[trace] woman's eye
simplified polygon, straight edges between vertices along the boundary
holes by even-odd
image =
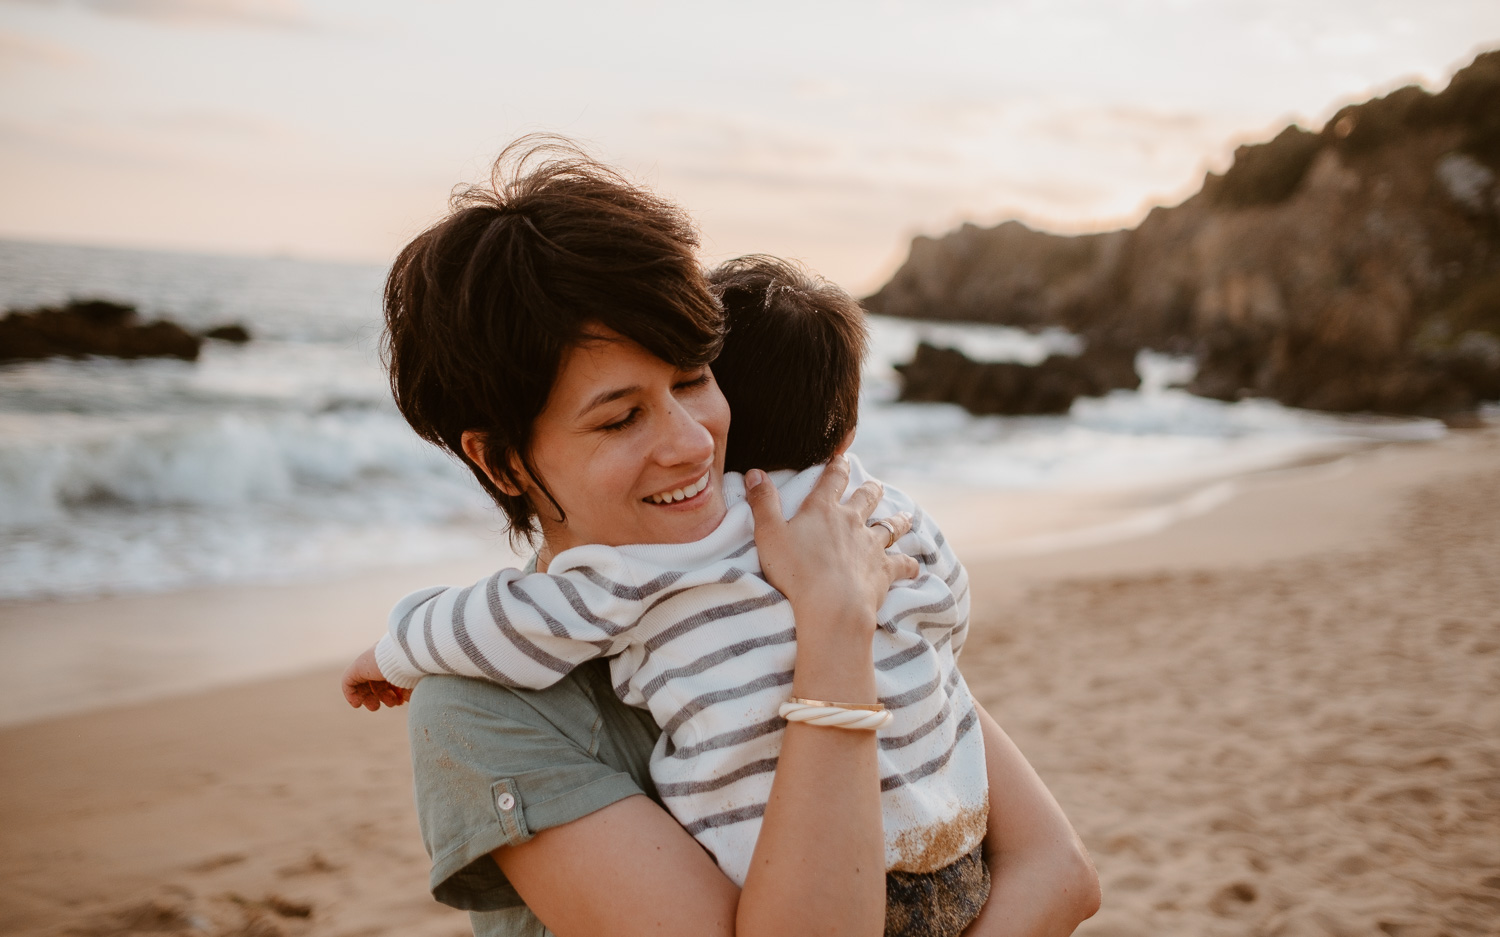
[[[616,431],[624,429],[628,427],[635,422],[639,414],[639,409],[633,409],[621,418],[613,422],[604,424],[600,428],[606,431]]]
[[[710,373],[706,370],[695,377],[677,384],[676,387],[679,390],[687,390],[704,386],[710,381]]]

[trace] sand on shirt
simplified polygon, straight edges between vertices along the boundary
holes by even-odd
[[[1490,933],[1500,913],[1500,564],[1500,442],[1494,432],[1472,432],[1430,444],[1389,448],[1335,465],[1245,479],[1229,498],[1152,535],[1047,554],[985,555],[983,519],[1003,505],[978,499],[964,506],[980,533],[954,535],[975,584],[974,628],[962,664],[975,693],[1026,752],[1079,828],[1101,871],[1106,905],[1079,934],[1453,935]],[[336,668],[0,729],[0,932],[11,934],[457,935],[468,932],[465,915],[432,903],[412,805],[403,713],[350,711],[339,698]],[[343,583],[255,590],[267,609],[315,596],[321,609],[355,608],[372,587]],[[202,615],[213,600],[159,600],[159,614]],[[74,604],[106,619],[123,599]]]

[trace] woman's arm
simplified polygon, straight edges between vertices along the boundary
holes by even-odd
[[[1016,746],[987,712],[976,703],[984,739],[990,794],[989,823],[984,848],[992,879],[991,894],[980,915],[965,932],[966,937],[1047,937],[1067,935],[1098,910],[1101,898],[1098,877],[1087,852],[1058,804]]]
[[[646,797],[634,795],[564,825],[541,831],[526,843],[496,849],[494,859],[531,910],[559,937],[630,937],[656,935],[663,937],[725,937],[734,936],[739,890],[718,868],[713,859],[665,810]]]
[[[631,797],[493,854],[500,867],[537,916],[560,937],[591,935],[840,935],[874,937],[883,931],[885,874],[875,734],[796,725],[787,729],[762,827],[743,892],[725,878],[709,856],[667,813],[643,797]],[[915,560],[884,554],[885,530],[869,531],[864,523],[879,498],[879,485],[862,486],[843,506],[837,500],[847,482],[848,464],[836,459],[792,521],[783,521],[776,489],[757,473],[747,478],[763,572],[791,603],[798,626],[798,653],[792,694],[848,702],[875,701],[871,640],[876,610],[892,581],[915,575]]]

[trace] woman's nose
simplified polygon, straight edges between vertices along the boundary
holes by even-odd
[[[714,453],[714,440],[711,432],[688,410],[675,400],[668,412],[668,425],[657,451],[658,460],[664,465],[701,464],[712,460]]]

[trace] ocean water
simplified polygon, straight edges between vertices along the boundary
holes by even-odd
[[[195,328],[240,321],[256,338],[245,346],[209,341],[199,362],[56,360],[0,366],[0,599],[30,599],[169,590],[215,583],[308,579],[392,564],[471,557],[505,540],[499,517],[460,464],[412,435],[390,401],[378,356],[380,268],[282,259],[228,258],[0,241],[0,307],[10,309],[91,296],[134,302],[146,318],[167,317]],[[1225,405],[1172,389],[1191,374],[1191,362],[1145,354],[1137,362],[1146,382],[1139,391],[1079,400],[1066,417],[972,417],[956,406],[897,403],[894,363],[907,359],[919,338],[957,347],[979,359],[1036,362],[1050,353],[1077,353],[1079,340],[1062,332],[1029,333],[1000,327],[931,325],[875,318],[856,450],[871,469],[892,483],[1020,491],[1122,488],[1208,481],[1381,441],[1431,439],[1444,431],[1435,421],[1340,419],[1254,400]]]

